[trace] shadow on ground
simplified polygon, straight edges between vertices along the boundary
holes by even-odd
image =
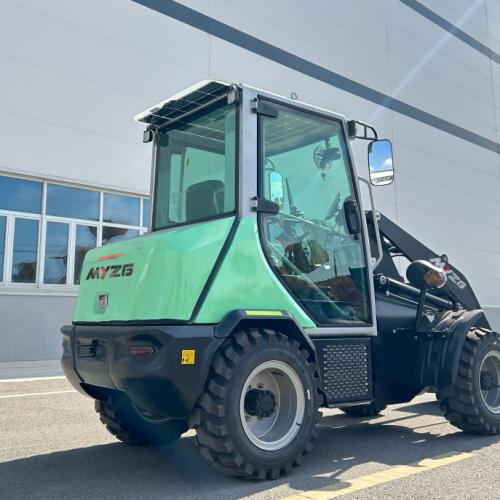
[[[438,411],[436,401],[405,406],[397,410],[400,417],[378,424],[339,415],[328,416],[323,419],[320,438],[312,454],[305,463],[290,476],[274,482],[249,482],[223,476],[206,464],[195,448],[193,438],[186,437],[167,448],[138,448],[116,443],[58,452],[0,463],[0,497],[37,499],[46,498],[167,498],[216,498],[220,499],[235,498],[256,493],[285,484],[301,490],[318,488],[332,483],[332,479],[355,465],[371,462],[377,462],[390,466],[410,463],[421,459],[452,452],[473,452],[498,441],[498,437],[469,436],[459,432],[443,435],[432,434],[433,423],[412,429],[404,426],[407,419],[413,418],[416,411],[421,414],[433,414]]]

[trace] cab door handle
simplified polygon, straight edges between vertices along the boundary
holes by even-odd
[[[348,231],[351,235],[358,235],[361,231],[361,223],[358,206],[355,200],[346,200],[343,205],[344,214]]]

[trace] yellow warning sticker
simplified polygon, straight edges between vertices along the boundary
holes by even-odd
[[[181,364],[184,365],[194,365],[195,363],[195,350],[184,350],[183,348],[181,355]]]

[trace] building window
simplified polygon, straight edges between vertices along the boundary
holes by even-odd
[[[124,224],[136,226],[140,226],[140,199],[132,197],[108,193],[104,193],[104,222],[119,224]]]
[[[4,216],[0,216],[0,283],[4,282],[4,276],[5,254],[6,230],[6,226],[7,218]]]
[[[0,176],[0,210],[4,210],[29,213],[40,214],[42,206],[42,190],[43,186],[41,182],[3,176]]]
[[[77,285],[80,283],[80,276],[83,265],[85,255],[90,250],[97,247],[98,235],[98,226],[90,226],[77,224],[76,227],[75,250],[74,259],[74,284]]]
[[[143,219],[142,224],[144,227],[148,227],[149,225],[150,208],[150,204],[149,200],[145,199],[143,201]]]
[[[49,221],[46,225],[45,242],[44,277],[43,282],[47,284],[56,284],[63,285],[67,283],[68,254],[69,234],[69,229],[70,225],[68,223],[54,222]]]
[[[130,229],[119,227],[103,226],[102,235],[102,243],[103,245],[114,242],[139,236],[139,231],[134,229]]]
[[[69,218],[99,221],[100,203],[100,193],[96,191],[52,184],[48,184],[47,189],[47,206],[46,211],[47,215],[57,216]]]
[[[14,229],[14,234],[12,258],[12,283],[36,283],[38,248],[39,224],[38,220],[23,218],[15,218]]]
[[[135,237],[147,232],[149,213],[149,200],[138,196],[125,195],[55,183],[0,175],[0,285],[5,286],[28,287],[53,287],[61,289],[78,285],[85,255],[88,251],[101,245]]]

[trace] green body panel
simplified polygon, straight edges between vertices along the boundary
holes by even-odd
[[[226,218],[154,232],[140,237],[104,246],[88,252],[83,265],[81,282],[77,305],[73,320],[77,322],[92,322],[165,319],[186,320],[190,318],[197,301],[233,224],[234,216]],[[86,279],[91,268],[130,264],[134,266],[132,275],[111,277],[111,269],[104,278]],[[98,304],[99,294],[108,294],[108,305],[105,311],[100,310]],[[98,258],[115,254],[123,254],[114,258],[99,261]]]
[[[219,323],[225,316],[229,312],[236,309],[272,309],[287,310],[303,328],[313,328],[315,324],[297,304],[277,278],[267,262],[262,250],[259,237],[256,217],[245,217],[241,219],[233,241],[202,306],[194,321],[198,323]]]

